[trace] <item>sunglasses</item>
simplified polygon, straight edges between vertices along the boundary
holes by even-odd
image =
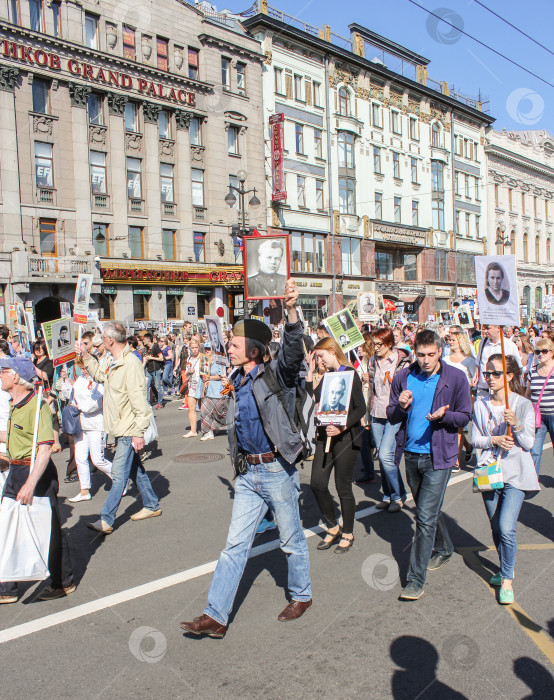
[[[483,377],[487,380],[489,380],[493,375],[495,378],[499,378],[503,376],[503,372],[501,371],[483,371]]]
[[[550,352],[552,352],[548,349],[536,349],[535,352],[538,355],[546,355]]]

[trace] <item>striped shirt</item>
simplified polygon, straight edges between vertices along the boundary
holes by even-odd
[[[548,415],[554,414],[554,373],[552,373],[544,390],[540,403],[540,408],[541,414]],[[547,378],[539,375],[536,366],[531,368],[529,377],[531,390],[531,399],[533,404],[536,405],[539,399],[540,394]]]

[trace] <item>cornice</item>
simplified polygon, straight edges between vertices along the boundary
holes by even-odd
[[[260,62],[261,63],[265,62],[265,55],[259,51],[255,51],[253,50],[217,36],[206,34],[200,34],[198,38],[202,45],[211,45],[226,49],[236,54],[238,54]]]
[[[554,168],[544,164],[539,163],[495,144],[489,144],[484,146],[485,153],[490,157],[494,156],[501,160],[542,174],[550,179],[554,179]]]

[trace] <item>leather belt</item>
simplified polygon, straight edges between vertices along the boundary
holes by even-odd
[[[31,462],[31,458],[19,459],[15,459],[0,457],[0,465],[8,464],[8,467],[12,465],[18,466],[23,465],[30,466]]]
[[[267,453],[259,454],[246,455],[246,459],[249,464],[256,465],[262,463],[269,463],[275,461],[276,457],[276,454],[272,452]]]

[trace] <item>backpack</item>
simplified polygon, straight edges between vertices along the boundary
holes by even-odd
[[[312,397],[306,390],[302,378],[298,381],[295,388],[296,392],[294,411],[294,417],[289,414],[283,398],[282,389],[274,372],[271,368],[267,363],[262,377],[272,393],[276,395],[282,406],[289,420],[291,430],[295,433],[299,434],[302,442],[302,450],[298,458],[301,462],[313,456],[315,451],[316,432],[314,416],[315,404]]]

